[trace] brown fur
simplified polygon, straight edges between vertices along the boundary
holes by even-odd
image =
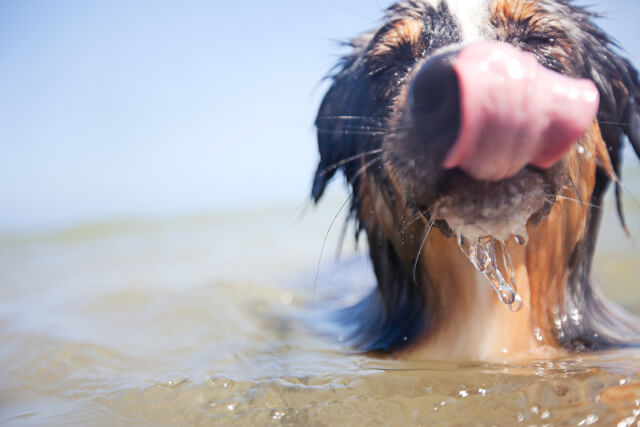
[[[606,153],[606,147],[596,123],[580,142],[585,151],[581,154],[575,147],[567,157],[567,171],[576,188],[567,187],[556,202],[545,220],[528,228],[530,238],[527,247],[518,246],[512,239],[507,244],[513,260],[519,292],[524,302],[523,307],[517,314],[506,310],[496,297],[494,292],[461,252],[455,240],[445,236],[437,229],[431,229],[424,246],[418,265],[419,283],[423,280],[434,285],[435,310],[441,312],[437,323],[411,346],[402,352],[405,357],[418,358],[494,359],[528,357],[545,357],[562,354],[561,343],[555,338],[556,320],[552,314],[562,306],[570,259],[584,235],[589,209],[589,204],[595,183],[596,159]],[[381,228],[386,236],[390,236],[396,247],[404,248],[399,254],[409,266],[421,242],[415,239],[409,242],[403,241],[401,235],[424,236],[430,226],[425,218],[399,231],[398,218],[410,218],[410,212],[400,210],[391,212],[380,196],[380,191],[373,180],[367,179],[360,189],[365,210],[373,212],[369,225]],[[399,184],[394,184],[397,206],[404,206]],[[607,156],[598,163],[611,166]]]
[[[438,182],[437,177],[447,176],[462,195],[470,192],[458,175],[443,175],[437,170],[443,154],[433,149],[416,161],[414,155],[428,144],[406,144],[414,125],[407,111],[410,86],[419,66],[442,48],[461,41],[445,2],[434,8],[419,0],[398,2],[389,9],[387,21],[377,30],[353,41],[354,52],[345,58],[323,102],[317,119],[320,159],[312,195],[317,201],[335,172],[342,169],[353,191],[351,211],[359,232],[366,232],[371,258],[379,288],[361,303],[346,310],[347,321],[355,324],[352,340],[364,350],[387,350],[411,358],[495,359],[558,356],[570,351],[592,350],[640,344],[640,328],[635,320],[602,299],[591,277],[591,265],[601,213],[602,198],[610,181],[619,183],[620,154],[625,133],[640,157],[640,121],[640,88],[637,73],[631,64],[611,51],[609,38],[590,22],[591,14],[560,0],[497,0],[491,5],[489,26],[495,38],[533,53],[543,66],[570,76],[592,79],[600,91],[601,107],[593,126],[558,164],[545,171],[528,171],[518,179],[530,185],[545,185],[546,206],[528,219],[528,244],[520,247],[513,238],[505,243],[513,261],[516,281],[524,305],[518,313],[509,312],[462,252],[447,223],[438,216],[438,192],[449,190],[421,188]],[[498,196],[499,191],[474,184],[484,197]],[[421,169],[418,174],[406,175],[406,171]]]
[[[384,34],[372,50],[372,54],[376,56],[382,56],[388,54],[401,46],[409,46],[416,56],[419,52],[418,51],[420,38],[423,33],[423,26],[419,21],[412,19],[404,19],[395,23],[389,31]]]

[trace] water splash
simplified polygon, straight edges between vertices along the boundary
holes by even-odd
[[[522,308],[522,299],[518,293],[515,278],[515,273],[511,257],[504,243],[490,236],[480,237],[475,243],[471,243],[468,239],[460,235],[458,238],[458,244],[462,251],[467,257],[478,271],[487,279],[495,291],[502,303],[506,305],[509,310],[516,312]],[[496,247],[500,249],[502,256],[498,257],[496,253]],[[527,238],[519,237],[520,240],[523,241]],[[502,265],[502,271],[500,268],[500,262]]]

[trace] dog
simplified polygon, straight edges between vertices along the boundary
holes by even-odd
[[[341,170],[350,188],[350,218],[356,223],[356,238],[364,233],[377,283],[375,291],[359,303],[338,313],[350,342],[362,351],[381,351],[408,358],[470,359],[483,360],[527,357],[544,358],[579,352],[640,345],[639,320],[603,298],[591,275],[604,193],[613,182],[623,225],[619,180],[623,146],[628,140],[640,157],[640,83],[634,66],[615,51],[615,43],[594,22],[596,15],[565,0],[404,0],[391,5],[379,27],[356,37],[330,77],[332,83],[321,103],[316,121],[320,157],[312,188],[312,199],[317,203],[335,174]]]

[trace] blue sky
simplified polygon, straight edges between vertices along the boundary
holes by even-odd
[[[121,217],[166,215],[248,208],[283,202],[299,203],[306,197],[317,155],[312,124],[325,85],[320,82],[341,51],[336,42],[374,26],[381,10],[391,2],[355,0],[315,2],[269,1],[184,1],[0,0],[0,230],[29,229]],[[637,0],[593,0],[596,10],[609,11],[609,17],[600,24],[617,38],[636,62],[640,62],[640,38],[637,26],[640,4]]]

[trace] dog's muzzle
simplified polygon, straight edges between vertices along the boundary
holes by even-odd
[[[527,165],[547,168],[558,162],[588,129],[597,114],[599,99],[598,90],[590,80],[571,78],[545,68],[530,54],[505,43],[495,42],[480,42],[430,58],[417,72],[410,87],[408,105],[415,131],[426,144],[444,144],[443,169],[458,168],[475,179],[483,181],[497,181],[514,176]]]

